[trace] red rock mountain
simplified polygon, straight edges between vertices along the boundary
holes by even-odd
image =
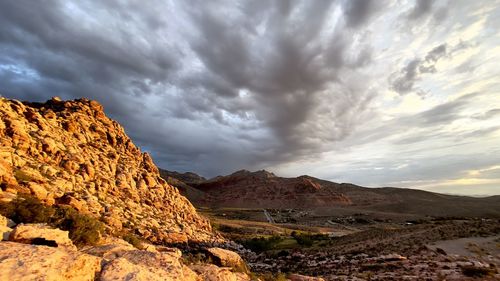
[[[251,172],[243,170],[227,176],[219,176],[212,179],[200,182],[198,177],[193,177],[191,172],[189,178],[197,178],[197,182],[186,183],[177,178],[167,177],[168,181],[179,188],[196,206],[244,208],[289,209],[297,209],[314,210],[316,214],[328,216],[343,214],[350,214],[374,212],[390,215],[398,215],[465,216],[477,216],[500,217],[500,196],[481,198],[448,195],[419,190],[400,188],[368,188],[346,183],[337,183],[306,176],[302,176],[295,178],[283,178],[266,171]],[[162,174],[166,173],[162,169]]]
[[[204,182],[196,184],[192,184],[195,188],[205,193],[204,201],[198,202],[215,206],[257,208],[309,208],[328,205],[329,206],[343,206],[352,204],[350,199],[341,193],[336,192],[334,189],[324,187],[317,182],[306,176],[294,178],[286,178],[278,177],[273,174],[266,171],[251,172],[243,170],[227,176],[220,176]]]
[[[118,230],[123,227],[135,232],[152,242],[174,242],[180,240],[208,241],[214,237],[208,220],[198,215],[189,201],[161,177],[149,154],[143,153],[132,142],[119,124],[106,116],[101,105],[94,101],[83,99],[64,101],[55,98],[44,103],[32,103],[0,98],[0,200],[11,200],[18,193],[29,193],[36,196],[47,204],[68,204],[83,212],[90,214],[103,220],[111,229]]]

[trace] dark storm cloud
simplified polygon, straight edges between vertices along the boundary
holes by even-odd
[[[414,6],[407,17],[412,20],[418,19],[430,13],[432,10],[433,3],[436,2],[433,0],[416,0]]]
[[[434,28],[443,22],[447,18],[450,11],[449,2],[444,1],[430,0],[415,0],[412,8],[403,13],[402,18],[406,19],[405,22],[409,27],[416,26],[423,24],[429,19],[428,23]]]
[[[439,60],[447,55],[447,48],[446,44],[442,44],[432,49],[432,50],[427,53],[424,59],[416,58],[407,63],[408,64],[398,72],[393,73],[389,79],[392,89],[402,95],[409,93],[415,90],[414,86],[417,81],[419,81],[422,74],[430,73],[434,73],[437,71],[435,65]],[[417,93],[423,93],[421,89],[417,89]]]
[[[358,27],[367,22],[379,6],[385,4],[380,1],[368,0],[350,0],[345,2],[344,8],[344,12],[346,17],[346,23],[348,27]]]
[[[133,30],[129,30],[122,22],[102,22],[100,26],[103,30],[94,30],[77,21],[65,7],[66,1],[2,1],[0,11],[1,60],[11,59],[7,64],[34,72],[35,76],[23,83],[18,83],[17,78],[7,79],[8,71],[3,73],[1,91],[9,96],[29,100],[43,100],[55,95],[65,98],[88,97],[100,100],[112,114],[126,116],[132,106],[127,106],[127,96],[149,92],[147,83],[157,83],[165,79],[176,66],[175,56],[179,54],[174,50],[145,43],[138,38]],[[112,11],[119,12],[120,8],[117,4]],[[144,28],[138,23],[138,29]],[[129,18],[126,22],[134,20]]]
[[[133,1],[76,2],[66,1],[20,1],[0,2],[0,92],[6,96],[26,100],[44,100],[56,95],[66,98],[89,97],[101,101],[110,115],[124,125],[128,133],[145,149],[152,152],[159,165],[174,169],[194,169],[207,174],[226,172],[236,168],[252,168],[314,156],[350,134],[365,116],[374,93],[350,82],[362,79],[356,71],[371,64],[372,48],[366,39],[355,39],[347,28],[365,25],[379,8],[375,1],[244,1],[239,3],[198,1],[169,3],[154,1],[141,5]],[[335,8],[344,11],[343,21],[329,26]]]
[[[280,143],[271,149],[272,153],[262,161],[283,161],[314,153],[317,148],[317,139],[321,138],[328,143],[329,139],[323,139],[323,135],[328,135],[334,140],[342,139],[349,131],[340,132],[336,130],[337,124],[350,119],[353,112],[366,110],[363,106],[355,107],[344,102],[348,97],[353,104],[362,104],[366,99],[366,93],[360,91],[353,93],[339,81],[344,69],[356,69],[369,63],[371,58],[369,45],[347,58],[353,41],[340,29],[326,32],[324,27],[333,5],[332,1],[314,1],[307,5],[283,5],[272,2],[256,16],[235,18],[229,23],[215,13],[210,5],[199,5],[192,12],[196,29],[202,34],[190,42],[192,48],[208,71],[187,77],[183,82],[196,92],[206,93],[218,88],[229,99],[237,100],[239,91],[246,90],[256,104],[248,108],[242,108],[240,104],[230,104],[224,109],[233,114],[241,115],[243,111],[251,110],[258,121],[266,124]],[[328,116],[331,123],[321,128],[315,125],[325,115],[317,116],[317,110],[320,105],[320,98],[324,100],[332,100],[331,108],[339,111],[336,116]],[[255,14],[254,2],[243,7],[242,15]],[[341,86],[338,93],[324,93],[333,83]],[[247,29],[264,23],[268,23],[264,30]],[[216,104],[220,99],[220,93],[214,99]]]

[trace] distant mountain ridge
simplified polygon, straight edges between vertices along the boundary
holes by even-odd
[[[337,183],[319,179],[306,175],[293,178],[283,178],[264,170],[253,172],[241,170],[226,176],[219,176],[206,180],[187,183],[182,181],[182,177],[175,177],[175,173],[168,172],[171,178],[168,182],[175,186],[180,185],[181,192],[197,206],[244,208],[293,209],[305,209],[314,210],[319,214],[329,214],[333,212],[375,212],[440,216],[477,216],[500,217],[500,196],[494,196],[483,198],[449,195],[413,189],[388,187],[378,188],[369,188],[347,183]],[[192,176],[196,173],[189,173],[189,178],[202,178],[199,176]],[[164,169],[160,171],[162,175],[167,174]],[[177,185],[172,181],[181,181]]]

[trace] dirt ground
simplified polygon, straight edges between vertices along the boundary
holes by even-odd
[[[484,257],[491,256],[497,259],[500,259],[500,235],[489,237],[478,237],[464,238],[452,240],[440,241],[433,243],[428,247],[434,250],[438,248],[444,250],[448,254],[464,256],[471,257]]]

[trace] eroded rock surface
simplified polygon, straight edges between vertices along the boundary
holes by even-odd
[[[19,224],[11,233],[9,237],[10,241],[21,243],[30,244],[46,245],[54,247],[62,247],[66,248],[70,250],[76,250],[76,247],[70,239],[69,236],[69,232],[58,229],[51,228],[44,224]]]
[[[250,280],[249,276],[243,273],[236,272],[232,272],[229,268],[219,267],[212,265],[194,265],[190,268],[196,272],[202,281],[248,281]]]
[[[31,245],[13,242],[0,242],[0,280],[47,280],[51,281],[60,280],[64,281],[68,280],[79,281],[87,280],[114,281],[205,281],[246,281],[251,279],[247,274],[240,272],[234,272],[230,267],[220,267],[210,264],[200,264],[189,267],[183,264],[181,251],[175,248],[160,247],[161,251],[139,250],[121,239],[115,238],[106,238],[101,245],[86,248],[81,251],[73,250],[66,247],[61,248],[39,245]]]
[[[243,272],[250,272],[246,264],[239,254],[235,252],[228,250],[214,247],[207,250],[215,264],[225,267],[230,267],[238,271]]]
[[[118,231],[123,227],[139,234],[153,243],[197,241],[208,241],[214,238],[208,220],[198,215],[189,201],[175,188],[166,183],[161,177],[149,154],[141,152],[132,142],[118,123],[106,117],[100,103],[85,99],[65,101],[55,98],[45,103],[30,103],[0,98],[0,166],[1,200],[8,201],[18,192],[29,193],[48,204],[64,204],[72,206],[80,212],[89,214],[102,218],[111,231]],[[180,237],[183,241],[175,241]]]
[[[197,280],[197,275],[187,267],[180,262],[180,254],[154,252],[139,250],[132,250],[121,253],[118,257],[111,261],[103,268],[100,280],[104,281],[119,280],[134,280],[138,281],[157,280],[175,280],[184,281]]]
[[[30,281],[34,280],[57,281],[63,281],[67,280],[76,281],[89,281],[94,280],[96,273],[101,270],[100,258],[75,251],[68,251],[67,249],[10,242],[0,242],[0,280],[7,280]]]

